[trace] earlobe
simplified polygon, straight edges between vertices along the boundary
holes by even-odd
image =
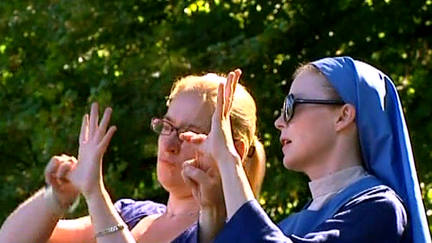
[[[339,114],[338,119],[335,125],[336,131],[340,131],[344,129],[355,122],[356,114],[356,110],[354,106],[350,104],[344,104],[339,111]]]

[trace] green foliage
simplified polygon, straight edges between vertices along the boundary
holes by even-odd
[[[113,198],[127,197],[144,198],[165,201],[166,195],[155,180],[156,137],[149,129],[150,117],[163,115],[165,108],[165,98],[173,81],[186,74],[210,72],[226,72],[238,66],[244,70],[243,82],[252,92],[258,103],[261,138],[265,143],[268,156],[268,171],[261,202],[273,219],[278,220],[302,206],[309,198],[305,177],[285,170],[281,164],[281,154],[278,140],[279,134],[273,126],[283,99],[289,88],[291,76],[297,64],[330,55],[349,55],[375,64],[391,76],[399,88],[410,131],[418,170],[428,215],[432,215],[432,177],[430,160],[432,156],[432,111],[428,105],[432,103],[431,66],[432,22],[431,1],[419,0],[406,1],[388,0],[383,1],[327,0],[306,2],[297,0],[265,1],[232,0],[228,1],[180,1],[120,0],[104,1],[25,0],[0,2],[0,152],[0,186],[0,222],[22,201],[43,185],[43,169],[52,155],[64,153],[76,155],[78,133],[82,115],[87,111],[92,100],[114,108],[113,122],[118,128],[104,162],[105,180]],[[85,206],[81,205],[78,215],[85,214]]]

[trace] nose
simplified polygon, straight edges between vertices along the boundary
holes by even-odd
[[[177,132],[172,132],[171,134],[167,135],[161,135],[160,138],[164,140],[165,149],[167,152],[176,154],[179,153],[181,146],[183,141],[179,139]]]
[[[282,115],[281,115],[275,120],[274,125],[278,130],[281,130],[287,126],[287,125],[283,118],[282,119]]]

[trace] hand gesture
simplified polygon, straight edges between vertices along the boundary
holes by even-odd
[[[63,155],[57,156],[52,157],[45,170],[45,180],[47,184],[51,186],[56,197],[59,201],[62,206],[71,205],[79,195],[79,190],[73,186],[67,178],[66,180],[66,175],[70,170],[74,168],[77,162],[76,158],[72,156]]]
[[[212,117],[212,121],[210,133],[208,135],[202,134],[197,134],[192,132],[188,132],[180,134],[180,139],[198,145],[198,150],[199,152],[212,158],[219,164],[225,160],[229,156],[239,156],[236,150],[232,136],[232,133],[230,119],[230,113],[233,101],[235,89],[241,75],[241,69],[236,69],[235,71],[229,73],[226,84],[221,83],[218,88],[218,92],[216,108]]]
[[[116,126],[112,126],[107,130],[112,111],[111,107],[106,109],[99,125],[98,122],[98,107],[97,103],[93,103],[91,108],[90,117],[87,113],[83,118],[79,140],[79,152],[78,161],[73,169],[67,175],[67,177],[71,182],[84,196],[87,199],[92,196],[94,192],[99,192],[104,188],[102,176],[102,162],[103,156],[113,135],[116,130]]]
[[[236,150],[232,136],[230,118],[230,114],[236,85],[241,75],[241,71],[238,69],[229,73],[226,84],[221,83],[218,88],[217,104],[212,119],[211,130],[208,135],[189,132],[180,134],[180,139],[184,140],[193,144],[197,145],[197,154],[195,159],[185,162],[183,168],[182,175],[186,183],[191,186],[194,197],[200,204],[201,208],[220,207],[226,208],[223,195],[221,179],[218,166],[217,165],[224,162],[227,156],[233,156],[240,157]]]
[[[199,152],[197,152],[196,158],[183,163],[183,167],[182,176],[187,185],[188,185],[192,188],[192,192],[195,199],[200,204],[201,208],[211,207],[215,205],[225,208],[221,180],[220,176],[219,171],[215,162],[210,157],[206,156]]]

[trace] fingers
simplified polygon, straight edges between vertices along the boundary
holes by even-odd
[[[77,163],[77,159],[76,158],[72,156],[68,156],[64,154],[60,156],[56,156],[52,157],[46,168],[45,173],[45,179],[47,184],[51,185],[56,188],[64,182],[67,181],[66,176],[67,173],[75,167]]]
[[[182,168],[183,169],[188,166],[192,166],[196,167],[197,165],[197,160],[195,159],[192,159],[188,160],[184,162],[183,161]]]
[[[190,178],[186,175],[184,171],[183,172],[182,170],[181,175],[184,181],[189,187],[193,188],[197,188],[198,186],[198,184],[196,183]]]
[[[184,132],[179,135],[179,138],[184,141],[186,141],[190,143],[199,144],[203,143],[207,138],[207,135],[203,134],[197,134],[193,132]]]
[[[240,69],[236,69],[235,71],[229,73],[227,79],[227,83],[225,87],[224,100],[225,101],[224,106],[224,115],[225,117],[229,116],[231,109],[234,97],[236,87],[242,73]]]
[[[110,134],[107,133],[107,130],[113,109],[109,108],[105,109],[105,111],[101,121],[98,126],[98,103],[93,103],[91,107],[90,116],[87,113],[83,118],[80,135],[80,144],[91,139],[97,143],[101,143],[99,147],[103,147],[102,143],[103,144],[108,145],[109,141],[115,130],[110,132]],[[104,142],[99,142],[104,139],[106,140]]]
[[[225,88],[224,93],[224,98],[223,96],[224,101],[223,110],[223,116],[226,117],[229,113],[229,109],[231,101],[232,93],[232,87],[233,79],[235,78],[235,74],[234,72],[230,72],[228,75],[226,84],[224,88]]]
[[[220,122],[222,119],[224,112],[224,84],[222,83],[220,83],[218,87],[217,101],[216,106],[213,117],[216,119],[216,122]]]
[[[100,141],[102,137],[105,134],[108,127],[109,122],[111,117],[112,111],[112,109],[110,108],[106,108],[103,117],[100,123],[100,125],[95,134],[95,141]]]
[[[196,162],[195,158],[184,162],[182,166],[183,166],[183,170],[181,171],[181,175],[183,179],[186,184],[187,185],[192,188],[193,193],[196,194],[199,190],[199,185],[195,182],[187,175],[185,173],[184,168],[188,166],[195,166]]]
[[[195,167],[191,165],[186,165],[185,167],[184,165],[183,171],[184,175],[190,179],[194,182],[202,186],[207,187],[210,181],[210,179],[208,175],[202,170]]]
[[[106,150],[113,135],[117,129],[115,126],[111,126],[108,131],[102,139],[103,140],[99,143],[98,148],[99,152],[104,153]]]
[[[78,162],[78,161],[74,156],[70,156],[65,154],[62,154],[61,157],[63,161],[69,160],[70,161],[74,163]]]
[[[60,162],[61,157],[59,156],[56,156],[52,157],[47,166],[45,169],[45,179],[46,183],[50,185],[57,184],[56,180],[55,182],[54,179],[54,175],[58,169]]]
[[[93,138],[96,132],[98,125],[98,105],[97,103],[93,103],[91,107],[90,118],[89,131],[88,136],[89,139]]]
[[[200,201],[200,190],[199,185],[190,178],[183,172],[182,170],[181,175],[186,185],[190,187],[192,191],[192,193],[194,197],[197,201]]]
[[[59,166],[58,170],[56,174],[57,183],[60,185],[64,182],[68,181],[67,180],[66,178],[67,178],[66,174],[71,170],[74,168],[72,167],[74,167],[72,162],[68,160],[69,161],[63,161]]]
[[[83,117],[81,128],[79,139],[79,143],[82,144],[84,142],[88,140],[89,120],[88,114],[85,114]]]
[[[240,69],[237,69],[234,71],[235,75],[232,84],[231,92],[232,92],[230,105],[229,105],[228,110],[230,113],[233,102],[234,96],[235,98],[235,93],[236,87],[239,82],[242,72]]]

